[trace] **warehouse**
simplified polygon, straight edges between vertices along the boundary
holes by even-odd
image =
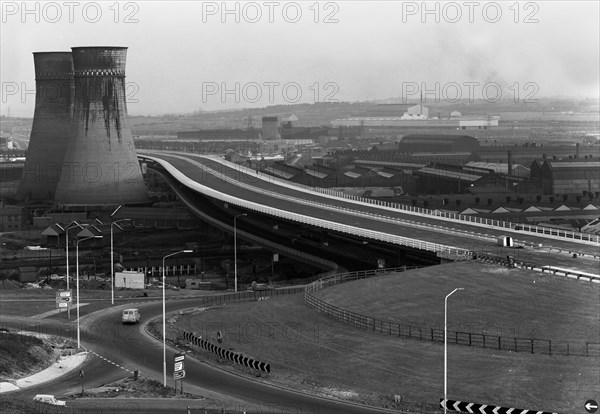
[[[421,153],[428,152],[439,153],[443,152],[447,153],[458,152],[475,152],[479,150],[479,143],[476,138],[465,135],[446,135],[424,134],[418,135],[407,135],[402,138],[399,144],[399,151],[406,153]]]
[[[539,169],[539,177],[541,181],[542,188],[545,195],[563,194],[583,194],[594,193],[600,191],[600,160],[596,159],[569,159],[567,160],[546,160]],[[532,164],[532,178],[533,180],[536,169]]]

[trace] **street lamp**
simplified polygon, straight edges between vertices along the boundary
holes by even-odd
[[[95,236],[91,236],[80,239],[77,239],[76,244],[76,284],[77,306],[77,340],[78,350],[80,347],[80,324],[79,317],[80,319],[79,300],[79,253],[78,255],[79,249],[79,243],[91,239],[102,238],[101,234]]]
[[[162,288],[163,292],[162,308],[163,314],[163,382],[165,388],[167,386],[166,373],[166,321],[165,298],[165,287],[166,283],[165,266],[165,259],[172,256],[182,253],[192,253],[194,250],[179,250],[179,251],[169,254],[163,257],[162,264],[162,280],[163,284]]]
[[[69,291],[69,253],[68,230],[78,227],[83,230],[83,226],[82,226],[76,221],[74,221],[73,223],[65,228],[66,244],[66,290]],[[68,306],[67,309],[67,316],[69,320],[70,318],[70,306]]]
[[[115,281],[114,276],[114,260],[113,237],[113,226],[118,227],[122,232],[123,228],[116,223],[124,221],[131,221],[131,219],[123,218],[125,219],[121,219],[111,222],[110,231],[111,229],[110,236],[111,236],[110,241],[110,245],[111,267],[111,304],[114,305],[114,285]]]
[[[236,221],[238,217],[247,216],[246,212],[241,214],[234,217],[234,285],[234,289],[236,293],[237,291],[237,223]]]
[[[444,304],[444,414],[448,413],[447,412],[447,301],[450,296],[459,290],[464,290],[464,288],[456,288],[445,297]]]

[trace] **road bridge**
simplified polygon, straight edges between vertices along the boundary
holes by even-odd
[[[409,206],[346,195],[330,189],[305,187],[229,162],[217,156],[207,156],[189,153],[141,151],[139,157],[160,168],[181,186],[225,205],[234,207],[250,216],[254,213],[264,216],[309,226],[326,232],[348,236],[367,243],[376,242],[433,254],[441,259],[457,260],[470,258],[475,254],[491,254],[501,257],[512,256],[516,259],[541,266],[553,265],[598,275],[600,239],[597,235],[527,225]],[[516,248],[507,248],[496,245],[498,236],[510,236],[514,239]]]

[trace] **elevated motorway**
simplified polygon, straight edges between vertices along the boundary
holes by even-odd
[[[234,206],[251,216],[252,212],[277,219],[298,223],[327,232],[346,235],[366,243],[377,242],[396,247],[400,250],[408,248],[433,254],[440,258],[453,260],[470,257],[474,254],[484,253],[504,257],[511,255],[516,259],[542,266],[553,265],[598,275],[600,241],[598,236],[461,215],[348,196],[328,189],[303,187],[226,161],[218,157],[185,153],[141,151],[139,157],[160,166],[164,172],[185,188],[223,204]],[[502,235],[513,237],[517,248],[504,248],[497,245],[497,238]]]

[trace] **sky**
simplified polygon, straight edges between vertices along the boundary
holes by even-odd
[[[249,2],[229,1],[151,1],[107,2],[69,1],[43,2],[1,1],[0,52],[0,77],[2,85],[1,115],[33,117],[35,82],[32,52],[67,51],[76,46],[128,46],[126,77],[128,112],[133,115],[156,115],[298,103],[375,100],[394,98],[406,101],[417,100],[422,92],[426,102],[463,102],[475,99],[511,99],[517,103],[553,96],[598,97],[600,93],[600,1],[464,1],[450,2],[428,1],[274,1]]]

